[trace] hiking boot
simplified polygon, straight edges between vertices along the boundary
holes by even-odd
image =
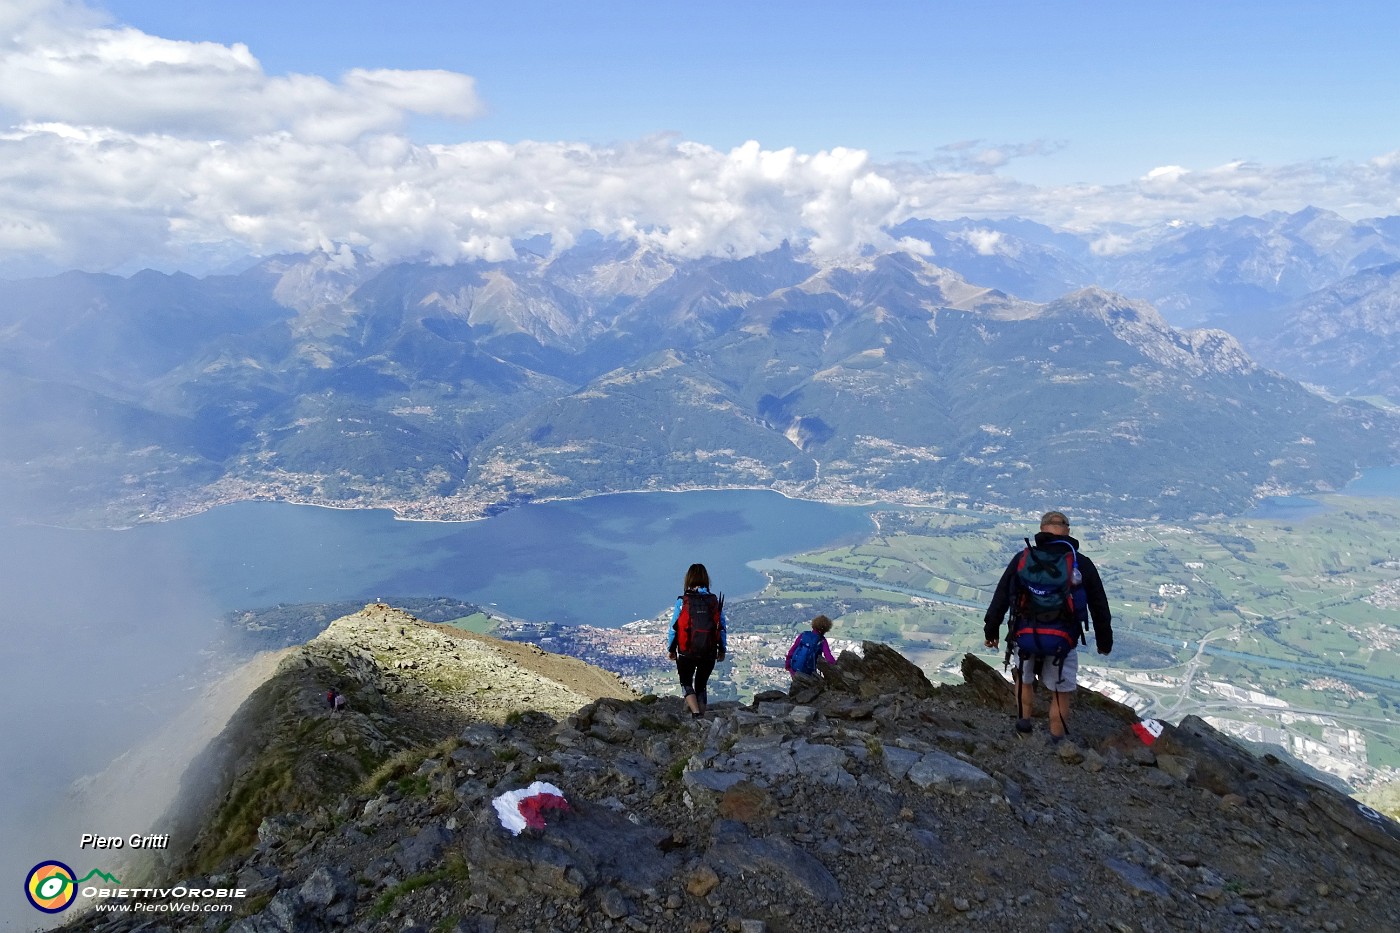
[[[1028,718],[1020,718],[1016,724],[1016,731],[1022,734],[1030,734],[1033,730],[1032,720]]]

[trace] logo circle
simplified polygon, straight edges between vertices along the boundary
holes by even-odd
[[[58,913],[68,908],[77,897],[76,877],[72,869],[62,862],[52,860],[39,863],[30,870],[25,881],[26,897],[32,906],[45,913]]]

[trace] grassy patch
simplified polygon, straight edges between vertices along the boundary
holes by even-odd
[[[689,760],[689,756],[680,756],[673,760],[664,773],[665,780],[669,782],[679,782],[683,775],[687,764]]]
[[[478,634],[491,634],[495,632],[497,626],[496,621],[484,613],[479,612],[471,615],[447,621],[444,624]]]
[[[248,709],[203,753],[204,767],[220,770],[239,764],[222,799],[209,813],[182,799],[172,809],[183,814],[180,819],[198,819],[197,824],[183,830],[195,839],[181,868],[196,872],[209,871],[227,858],[244,852],[257,841],[259,827],[267,816],[283,813],[311,814],[352,789],[365,773],[365,764],[374,759],[355,730],[353,720],[306,714],[306,696],[300,676],[279,675],[266,683],[249,698]]]
[[[452,851],[444,859],[443,866],[435,871],[410,877],[386,891],[376,902],[370,913],[370,919],[380,919],[387,915],[397,900],[402,896],[445,880],[465,882],[469,880],[469,871],[463,855]]]
[[[425,795],[428,789],[427,775],[419,776],[414,775],[423,762],[431,758],[447,758],[461,743],[454,737],[430,747],[417,747],[401,750],[386,760],[361,782],[356,791],[362,795],[374,796],[391,782],[397,782],[404,792]],[[420,779],[422,785],[420,789],[417,784]]]

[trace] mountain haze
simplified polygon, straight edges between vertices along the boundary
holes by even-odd
[[[1277,328],[1250,342],[1257,355],[1271,366],[1341,394],[1356,395],[1379,395],[1394,399],[1400,398],[1400,370],[1395,361],[1400,358],[1400,263],[1394,262],[1361,271],[1284,308]]]
[[[351,255],[277,257],[233,277],[68,275],[6,284],[0,322],[0,393],[10,445],[0,461],[6,479],[31,492],[31,516],[109,524],[172,517],[230,499],[258,497],[354,506],[381,505],[419,517],[472,518],[527,500],[641,489],[766,486],[792,495],[999,506],[1057,494],[1070,506],[1136,517],[1237,512],[1262,493],[1337,488],[1364,466],[1394,463],[1400,431],[1395,416],[1360,402],[1330,402],[1257,365],[1225,331],[1176,331],[1151,306],[1095,287],[1059,290],[1095,270],[1093,251],[1045,228],[1007,222],[1000,239],[954,223],[909,229],[938,237],[960,272],[906,251],[822,261],[791,245],[747,259],[680,260],[629,242],[591,237],[556,255],[524,249],[510,262],[378,267]],[[1383,225],[1370,238],[1295,217],[1292,223],[1352,262],[1386,251]],[[1015,242],[1023,294],[1061,296],[1036,302],[968,276],[1005,277],[1011,267],[991,254]],[[1353,385],[1379,386],[1363,374],[1380,363],[1353,353]],[[1047,450],[1053,452],[1054,476],[1042,475]]]

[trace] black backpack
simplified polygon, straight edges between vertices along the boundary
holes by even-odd
[[[677,621],[677,652],[679,656],[694,660],[715,660],[719,649],[719,628],[724,598],[711,593],[687,592],[680,597],[683,601],[680,615]]]

